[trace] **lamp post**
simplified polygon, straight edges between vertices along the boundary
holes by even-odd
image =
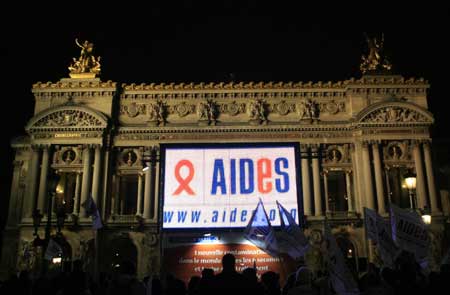
[[[412,210],[416,209],[417,206],[416,205],[415,198],[413,194],[413,192],[416,188],[416,175],[410,171],[408,171],[404,176],[407,189],[408,189],[410,201],[410,206]]]
[[[45,258],[45,254],[47,246],[49,245],[51,229],[52,215],[52,202],[55,197],[56,193],[56,188],[59,182],[60,178],[59,174],[54,174],[49,176],[48,183],[48,187],[47,212],[47,220],[45,228],[45,235],[43,244],[45,247],[43,248],[42,255],[41,260],[42,258],[42,274],[46,273],[48,269],[48,263],[46,259]]]

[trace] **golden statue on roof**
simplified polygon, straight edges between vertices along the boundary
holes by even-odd
[[[93,52],[94,44],[86,40],[81,44],[76,38],[75,41],[76,45],[81,48],[79,59],[73,58],[72,64],[68,68],[70,72],[70,78],[95,78],[96,75],[100,74],[101,68],[100,61],[100,57],[94,57]]]
[[[366,33],[366,38],[368,46],[369,52],[367,56],[362,55],[362,62],[360,66],[360,69],[362,72],[364,74],[368,72],[387,71],[391,70],[392,66],[386,57],[381,54],[383,54],[384,38],[384,33],[381,37],[381,40],[377,40],[377,37],[369,38]]]

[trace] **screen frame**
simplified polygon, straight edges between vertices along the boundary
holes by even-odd
[[[198,149],[202,148],[215,149],[238,148],[263,148],[286,147],[290,147],[294,148],[295,165],[297,193],[297,208],[299,225],[301,225],[304,214],[303,201],[302,176],[301,173],[301,163],[300,142],[266,142],[236,143],[160,143],[160,170],[155,172],[159,174],[159,193],[158,200],[159,205],[158,216],[159,228],[161,232],[191,232],[199,233],[197,232],[212,233],[221,231],[236,232],[242,232],[246,227],[207,227],[185,228],[163,228],[163,222],[165,183],[164,179],[166,154],[166,149]],[[278,226],[271,225],[275,229],[281,228]]]

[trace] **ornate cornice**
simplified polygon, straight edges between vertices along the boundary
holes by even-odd
[[[100,79],[62,79],[56,83],[50,82],[38,82],[33,84],[32,88],[33,92],[41,90],[56,90],[61,89],[68,90],[76,88],[90,89],[95,88],[111,88],[115,89],[117,84],[117,83],[109,80],[105,82],[100,81]]]
[[[260,90],[289,89],[344,89],[348,86],[362,85],[366,84],[379,85],[392,85],[397,84],[413,86],[428,86],[428,82],[422,78],[414,78],[406,79],[400,76],[385,76],[381,75],[375,76],[366,75],[359,79],[352,78],[344,81],[332,82],[331,81],[325,82],[320,81],[316,82],[308,81],[310,82],[251,82],[241,82],[237,83],[233,82],[227,83],[222,82],[218,83],[211,82],[209,83],[183,83],[177,84],[173,83],[147,84],[143,83],[139,84],[122,84],[122,88],[126,91],[169,91],[178,90],[182,91],[191,90]]]

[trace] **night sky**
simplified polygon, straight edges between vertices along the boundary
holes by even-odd
[[[67,68],[73,57],[78,57],[80,51],[74,41],[77,37],[81,40],[87,39],[95,44],[95,55],[103,57],[101,79],[127,83],[202,82],[239,81],[335,81],[361,77],[359,66],[361,55],[366,53],[365,32],[374,37],[385,33],[385,49],[397,73],[406,77],[423,77],[431,83],[429,104],[436,119],[436,126],[432,131],[433,137],[443,142],[450,137],[449,118],[447,104],[448,92],[444,92],[450,81],[449,74],[450,4],[406,3],[402,6],[395,7],[375,1],[364,7],[340,4],[302,5],[303,1],[213,1],[149,1],[150,5],[146,6],[128,1],[118,1],[96,6],[90,2],[70,1],[70,7],[57,2],[46,6],[16,1],[0,10],[0,44],[2,83],[1,95],[2,111],[1,122],[4,133],[1,138],[0,168],[0,229],[4,223],[12,173],[10,141],[13,137],[24,133],[24,126],[32,116],[34,101],[30,91],[32,84],[38,81],[57,81],[68,76]]]

